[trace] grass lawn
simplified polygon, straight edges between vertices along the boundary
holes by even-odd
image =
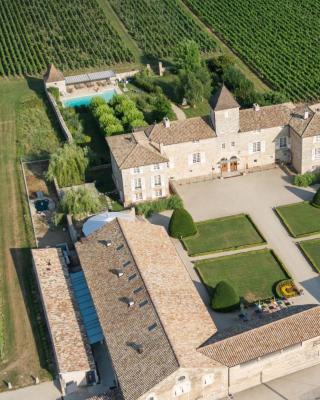
[[[33,278],[31,258],[29,248],[34,245],[33,241],[19,161],[21,156],[27,159],[46,157],[59,146],[60,139],[53,117],[43,97],[41,81],[17,79],[18,80],[0,80],[0,260],[0,390],[4,390],[6,386],[3,381],[10,381],[14,387],[29,385],[33,383],[31,376],[39,376],[42,381],[49,377],[47,370],[50,359],[50,346],[46,338],[45,323],[40,314],[40,305],[35,282]]]
[[[274,296],[273,288],[280,281],[289,277],[281,264],[272,251],[266,249],[264,250],[254,251],[235,255],[199,261],[195,263],[195,267],[204,283],[210,291],[222,280],[228,281],[237,291],[239,296],[243,297],[249,302],[266,299]]]
[[[320,239],[313,239],[315,240],[310,240],[304,241],[299,243],[299,245],[306,257],[309,261],[316,271],[320,273]]]
[[[312,206],[309,202],[302,202],[294,204],[278,207],[277,206],[276,211],[279,216],[291,235],[294,237],[298,237],[305,236],[316,233],[320,232],[320,209]]]
[[[207,253],[233,249],[255,245],[259,245],[265,243],[265,240],[247,215],[242,214],[233,216],[211,220],[196,223],[198,234],[183,239],[183,243],[188,252],[188,254],[192,256]]]

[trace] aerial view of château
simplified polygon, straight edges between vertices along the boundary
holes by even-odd
[[[1,0],[0,11],[0,400],[320,400],[320,65],[317,41],[320,31],[320,3],[309,0],[54,0]]]

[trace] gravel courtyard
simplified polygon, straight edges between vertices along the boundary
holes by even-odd
[[[294,239],[290,237],[273,210],[277,206],[311,199],[315,190],[309,188],[299,188],[292,185],[291,180],[280,168],[270,170],[222,180],[217,180],[178,186],[177,189],[184,202],[186,208],[192,215],[195,221],[199,221],[243,213],[249,214],[268,243],[268,247],[273,249],[284,263],[294,278],[305,290],[305,295],[295,299],[295,304],[304,303],[318,303],[320,299],[320,277],[313,270],[299,250]]]

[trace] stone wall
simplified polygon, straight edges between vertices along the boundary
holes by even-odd
[[[316,365],[320,363],[320,338],[316,338],[297,345],[290,347],[281,351],[267,355],[259,360],[255,360],[242,365],[230,368],[230,392],[235,393],[274,379],[278,378],[309,367]]]
[[[195,399],[212,400],[220,399],[226,397],[228,393],[228,369],[222,365],[208,369],[191,369],[181,368],[162,382],[157,385],[149,392],[139,398],[138,400],[149,400],[152,396],[154,399],[171,400],[176,397],[180,400],[197,400]],[[174,393],[180,393],[181,389],[185,392],[178,395]]]

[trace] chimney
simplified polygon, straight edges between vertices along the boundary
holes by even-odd
[[[256,103],[254,103],[253,106],[254,111],[260,111],[260,105]]]
[[[165,117],[163,119],[163,123],[165,127],[166,128],[170,128],[170,124],[171,126],[169,118]]]
[[[143,345],[141,344],[136,346],[137,350],[138,353],[141,354],[143,353]]]
[[[304,120],[307,120],[309,117],[309,111],[307,107],[306,107],[304,111],[304,118],[303,116]]]
[[[122,270],[118,269],[117,268],[116,273],[118,277],[119,278],[124,275],[124,272]]]
[[[135,304],[133,300],[132,299],[128,299],[128,307],[131,307]]]

